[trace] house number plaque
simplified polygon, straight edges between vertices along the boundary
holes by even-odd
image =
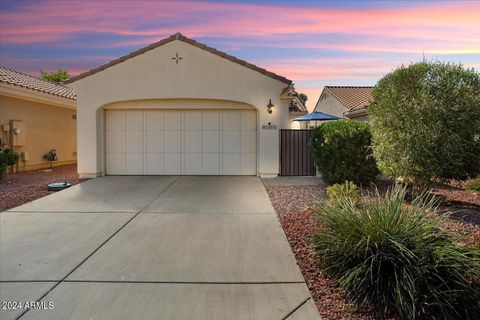
[[[266,124],[268,125],[262,125],[262,129],[268,130],[277,129],[277,125],[274,125],[270,123]]]

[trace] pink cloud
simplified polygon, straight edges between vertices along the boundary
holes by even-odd
[[[162,38],[179,30],[192,37],[249,37],[258,44],[266,43],[275,46],[269,39],[279,35],[289,39],[292,46],[353,51],[410,52],[418,51],[420,45],[411,42],[426,40],[434,47],[423,48],[432,52],[460,53],[465,52],[476,53],[480,52],[480,4],[475,2],[458,4],[454,3],[430,3],[420,6],[396,8],[362,9],[313,8],[288,5],[228,3],[189,1],[175,2],[171,1],[93,2],[69,2],[45,1],[25,5],[22,11],[3,14],[0,33],[1,43],[48,43],[64,41],[73,35],[85,33],[106,33],[129,37],[140,37],[140,40],[128,40],[102,44],[107,47],[115,47],[122,44],[131,45],[144,45],[148,41]],[[299,34],[306,35],[324,34],[329,33],[350,35],[354,34],[364,41],[355,45],[348,43],[329,44],[295,39]],[[168,27],[158,27],[159,22]]]

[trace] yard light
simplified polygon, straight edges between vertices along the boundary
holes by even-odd
[[[269,99],[269,102],[267,106],[268,113],[272,114],[270,113],[272,113],[272,109],[274,106],[272,103],[271,99]]]

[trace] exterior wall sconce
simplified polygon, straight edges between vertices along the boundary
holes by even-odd
[[[272,103],[271,99],[269,99],[269,102],[267,106],[268,113],[269,113],[271,114],[273,110],[272,109],[274,106]]]
[[[19,135],[20,134],[22,130],[19,128],[15,128],[14,127],[13,132],[15,135]]]

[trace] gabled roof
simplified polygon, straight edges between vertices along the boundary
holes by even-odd
[[[372,92],[374,87],[372,86],[325,86],[321,95],[322,97],[325,91],[334,97],[346,107],[348,111],[352,111],[362,109],[368,107],[373,100]]]
[[[293,86],[294,85],[290,85],[284,89],[281,94],[281,98],[286,99],[290,99],[289,112],[300,113],[308,113],[308,111],[306,107],[298,97],[298,92],[296,92]]]
[[[272,78],[290,85],[293,81],[284,77],[237,58],[226,53],[198,42],[179,33],[176,34],[145,47],[126,55],[116,59],[108,63],[76,76],[64,82],[67,84],[99,72],[120,63],[151,50],[173,41],[176,40],[182,41],[189,44],[236,63],[253,70]]]
[[[5,67],[0,67],[0,83],[5,83],[21,87],[26,88],[45,93],[52,95],[69,99],[76,100],[76,96],[74,90],[63,85],[49,82],[23,73],[17,72]]]

